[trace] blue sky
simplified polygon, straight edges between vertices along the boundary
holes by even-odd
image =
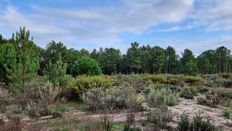
[[[165,48],[170,45],[174,47],[180,55],[186,47],[190,49],[198,56],[203,51],[209,49],[214,49],[220,46],[225,46],[232,51],[232,0],[36,0],[0,0],[0,34],[9,39],[12,34],[18,30],[20,26],[24,26],[30,30],[35,42],[41,47],[45,47],[50,40],[61,41],[68,47],[72,47],[78,49],[85,48],[91,51],[94,48],[109,47],[119,48],[124,54],[132,41],[137,41],[144,45],[149,44],[153,46],[157,45]]]

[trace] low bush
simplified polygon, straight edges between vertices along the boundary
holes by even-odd
[[[158,74],[160,75],[153,75],[147,74],[143,76],[142,79],[142,80],[146,81],[145,82],[150,80],[155,83],[166,83],[167,81],[167,77],[164,75]]]
[[[232,92],[223,92],[225,93],[221,94],[222,97],[226,99],[232,99]]]
[[[20,119],[18,118],[10,118],[8,122],[2,123],[0,119],[0,130],[3,131],[23,131],[23,129],[26,125],[27,124]]]
[[[203,86],[197,88],[197,92],[204,94],[205,93],[209,91],[207,90],[210,90],[205,87],[201,87]]]
[[[210,107],[217,107],[218,103],[219,105],[220,99],[217,93],[213,92],[209,93],[206,94],[206,98],[207,102],[206,105]]]
[[[197,103],[201,105],[204,105],[215,108],[215,106],[216,108],[219,103],[219,98],[217,94],[212,93],[208,93],[207,95],[206,93],[206,98],[201,97],[197,98]]]
[[[54,85],[48,82],[36,82],[31,84],[26,86],[28,86],[28,88],[24,89],[24,92],[18,96],[17,97],[16,103],[31,117],[37,117],[49,115],[52,115],[55,109],[58,104],[59,103],[65,100],[66,99],[61,98],[60,95],[62,91],[62,88],[52,86]]]
[[[181,75],[166,75],[167,79],[167,82],[166,83],[170,85],[176,85],[183,86],[184,82]]]
[[[178,97],[177,93],[174,92],[168,88],[160,88],[162,89],[151,90],[149,94],[146,97],[146,98],[148,102],[151,106],[156,107],[161,105],[165,103],[166,104],[170,106],[173,106],[178,104],[179,102],[179,95]]]
[[[159,106],[159,107],[152,110],[148,115],[148,121],[153,124],[154,124],[162,128],[163,128],[167,127],[167,123],[171,121],[173,116],[173,114],[169,111],[167,106],[166,105],[163,105]]]
[[[202,97],[198,97],[197,99],[197,103],[201,105],[207,105],[207,100],[206,99]]]
[[[223,115],[225,118],[230,119],[232,120],[232,111],[225,110],[223,113]]]
[[[218,98],[219,97],[222,99],[232,99],[232,90],[225,88],[218,88],[213,90],[214,92],[214,93],[218,94]]]
[[[232,80],[227,80],[229,81],[225,81],[223,85],[225,88],[232,88]]]
[[[123,131],[130,131],[131,127],[134,123],[135,119],[134,121],[135,115],[132,113],[127,113],[126,122],[125,120],[124,129]]]
[[[113,125],[113,121],[112,118],[106,117],[108,116],[103,116],[102,121],[102,123],[101,123],[103,127],[104,131],[112,131],[113,127],[114,123]]]
[[[218,75],[220,76],[220,77],[224,79],[228,79],[232,78],[232,75],[228,73],[223,73]]]
[[[223,105],[225,107],[232,107],[232,101],[226,101],[228,102],[224,102]]]
[[[5,113],[6,117],[13,120],[14,119],[22,119],[25,115],[22,109],[23,108],[18,107],[20,106],[14,105],[10,105],[6,107],[6,109]]]
[[[213,84],[212,82],[213,86],[214,87],[223,87],[226,80],[221,78],[220,78],[213,80]]]
[[[201,83],[202,81],[203,83],[203,79],[199,76],[184,76],[183,78],[184,82],[189,83],[191,85],[197,85]]]
[[[186,87],[182,89],[180,93],[180,97],[183,97],[187,99],[193,99],[195,95],[196,97],[197,93],[197,90],[195,88],[191,87]]]
[[[7,90],[3,89],[2,90],[0,86],[0,112],[4,112],[5,111],[5,107],[11,103],[11,97],[12,97],[8,92]]]
[[[195,115],[192,120],[191,122],[187,115],[182,115],[178,123],[177,130],[180,131],[214,131],[215,129],[214,125],[211,123],[209,119],[207,119],[205,120],[202,116],[198,115]]]
[[[110,77],[106,76],[78,76],[76,79],[76,86],[73,88],[75,92],[78,92],[76,93],[81,94],[87,91],[92,88],[110,88],[118,82],[116,81]]]
[[[64,113],[69,112],[69,109],[65,107],[67,106],[61,105],[57,105],[54,109],[52,113],[54,117],[61,117]]]
[[[135,95],[135,91],[133,88],[127,87],[118,88],[120,87],[113,87],[115,88],[105,89],[105,90],[102,88],[95,88],[91,89],[82,95],[82,99],[85,105],[86,105],[86,109],[92,111],[111,110],[119,109],[130,108],[134,110],[142,110],[142,102],[143,100],[139,97]]]

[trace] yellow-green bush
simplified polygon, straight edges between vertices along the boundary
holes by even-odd
[[[170,85],[178,85],[182,86],[184,83],[184,82],[182,78],[184,76],[180,75],[176,75],[166,74],[167,79],[166,83]]]
[[[147,81],[151,80],[152,82],[157,83],[166,83],[167,81],[167,77],[166,76],[161,74],[157,75],[155,75],[147,74],[143,76],[142,79],[142,80]]]
[[[85,92],[89,89],[94,88],[111,88],[112,86],[117,84],[117,81],[111,78],[111,77],[100,75],[102,76],[78,76],[76,79],[76,86],[73,88],[77,91],[76,92],[81,94]]]
[[[183,78],[184,82],[191,84],[198,84],[204,81],[203,80],[200,76],[184,76]]]
[[[186,87],[182,89],[180,93],[180,97],[183,97],[187,99],[193,99],[195,95],[196,96],[197,95],[197,91],[196,88],[192,87]]]

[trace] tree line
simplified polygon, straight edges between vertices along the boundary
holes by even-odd
[[[64,65],[62,66],[67,74],[71,74],[76,61],[84,57],[88,57],[94,59],[98,64],[103,74],[111,75],[120,73],[124,74],[137,73],[152,73],[185,74],[191,75],[202,74],[225,73],[232,73],[232,57],[231,52],[228,48],[221,46],[214,50],[207,50],[196,57],[190,49],[185,49],[181,56],[178,55],[173,47],[169,46],[165,49],[161,47],[157,46],[144,45],[140,46],[138,42],[131,43],[131,47],[127,49],[126,53],[123,55],[119,49],[111,48],[100,48],[99,50],[95,49],[90,52],[85,49],[77,50],[73,48],[68,48],[61,42],[52,41],[48,43],[46,48],[44,49],[35,44],[32,39],[29,38],[30,32],[24,28],[20,28],[20,31],[13,35],[11,39],[5,39],[0,34],[0,65],[1,81],[6,81],[9,79],[16,81],[18,77],[24,76],[21,81],[22,84],[32,77],[31,72],[35,72],[41,76],[45,75],[49,65],[55,64]]]

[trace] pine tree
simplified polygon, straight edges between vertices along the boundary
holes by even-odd
[[[25,26],[24,28],[20,28],[20,32],[16,32],[16,34],[13,34],[13,35],[11,40],[15,48],[17,56],[17,60],[16,64],[12,67],[7,69],[8,78],[13,82],[12,85],[12,89],[17,92],[23,89],[27,83],[28,83],[33,79],[37,72],[39,68],[39,60],[38,58],[39,50],[37,46],[33,44],[32,39],[31,40],[29,39],[30,35],[30,31],[26,31]]]
[[[67,64],[62,62],[62,57],[60,53],[59,52],[58,59],[54,65],[50,60],[49,64],[47,64],[46,69],[46,70],[45,74],[48,80],[52,83],[54,87],[62,87],[66,85],[66,79],[65,75],[66,75]]]

